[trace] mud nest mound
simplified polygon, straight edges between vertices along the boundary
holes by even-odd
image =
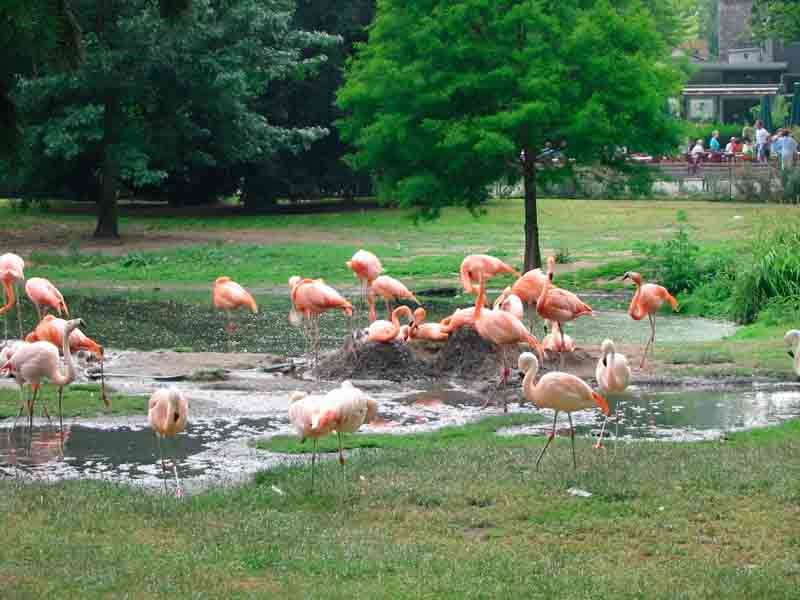
[[[367,342],[352,343],[352,339],[347,341],[342,349],[327,354],[321,357],[315,373],[319,378],[337,380],[351,378],[357,379],[370,378],[397,381],[433,377],[437,375],[430,363],[419,355],[407,344],[400,342],[387,343]]]
[[[409,343],[396,342],[392,343],[357,342],[351,337],[346,338],[342,348],[321,357],[314,375],[327,380],[358,379],[382,379],[394,381],[407,381],[411,379],[453,377],[466,379],[492,381],[500,378],[501,354],[497,346],[485,340],[473,328],[465,327],[453,333],[445,343],[438,343],[416,340]],[[592,377],[597,359],[584,350],[578,349],[564,355],[564,370],[586,377]],[[524,345],[517,348],[506,347],[505,352],[506,365],[515,371],[520,353],[528,350]],[[558,353],[548,353],[540,367],[541,373],[559,369]]]

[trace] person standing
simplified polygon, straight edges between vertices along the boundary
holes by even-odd
[[[755,124],[756,132],[755,130],[756,155],[758,162],[765,162],[767,158],[767,154],[768,150],[770,133],[764,128],[763,121],[759,119]]]
[[[721,148],[721,145],[719,141],[719,132],[720,131],[716,130],[712,132],[711,138],[709,144],[709,150],[712,152],[720,152]]]
[[[773,148],[781,159],[781,170],[787,170],[793,168],[795,162],[798,149],[798,143],[791,134],[790,130],[785,129],[781,131],[780,136],[774,144]]]

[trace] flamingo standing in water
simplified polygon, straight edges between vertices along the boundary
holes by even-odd
[[[34,406],[39,389],[45,378],[58,387],[60,427],[63,431],[63,414],[62,409],[63,387],[74,381],[76,374],[68,341],[70,333],[77,328],[84,325],[82,319],[74,319],[69,321],[65,321],[62,333],[62,350],[66,365],[66,373],[62,373],[59,366],[59,351],[57,347],[48,341],[40,341],[32,343],[27,343],[17,348],[6,363],[2,365],[0,369],[9,369],[13,373],[20,388],[20,393],[22,398],[24,383],[30,383],[32,390],[32,397],[28,404],[29,420],[29,427],[32,427]],[[45,404],[44,413],[50,418]],[[18,418],[24,406],[23,401]]]
[[[544,447],[538,457],[536,463],[537,470],[544,454],[556,433],[556,423],[559,412],[566,412],[569,420],[572,450],[573,466],[577,469],[574,440],[575,434],[571,417],[571,413],[580,410],[599,407],[607,417],[610,413],[608,402],[604,397],[594,391],[582,380],[574,375],[562,372],[551,372],[542,376],[536,384],[535,380],[539,367],[539,362],[533,354],[527,352],[520,355],[518,365],[521,371],[525,373],[523,381],[523,393],[525,398],[539,408],[549,408],[555,411],[552,430]]]
[[[551,255],[548,259],[548,275],[544,288],[537,301],[537,313],[545,319],[558,323],[562,338],[561,348],[564,348],[563,331],[563,324],[584,315],[594,315],[592,308],[581,300],[578,296],[571,292],[554,286],[552,282],[555,268],[555,259]],[[563,353],[559,352],[561,369],[563,367]]]
[[[367,301],[367,292],[370,285],[384,270],[382,264],[375,254],[363,249],[359,249],[345,264],[361,282],[361,294],[362,308]]]
[[[510,370],[506,363],[506,350],[508,346],[514,346],[523,342],[527,343],[532,349],[536,349],[540,356],[542,355],[542,348],[537,338],[530,333],[522,322],[512,314],[507,311],[487,309],[483,307],[485,300],[485,279],[480,277],[478,296],[476,300],[474,315],[474,326],[481,337],[497,345],[500,350],[501,374],[500,386],[505,386]],[[507,402],[504,400],[504,411],[507,412]],[[488,397],[484,407],[488,404]]]
[[[292,276],[289,280],[293,308],[290,314],[290,321],[296,322],[302,319],[307,330],[308,337],[314,357],[315,363],[318,357],[320,332],[319,327],[319,316],[324,312],[331,310],[341,310],[350,318],[353,314],[352,304],[339,294],[336,290],[329,286],[321,279],[305,279],[298,276]]]
[[[62,294],[55,285],[48,280],[43,278],[35,277],[27,280],[25,284],[25,290],[28,297],[35,306],[40,321],[50,307],[57,311],[60,317],[63,313],[69,318],[69,310]]]
[[[622,354],[616,352],[613,340],[605,339],[601,345],[601,356],[596,367],[596,379],[601,392],[607,396],[623,393],[631,381],[631,370],[627,358]],[[603,424],[597,446],[602,446],[603,436],[607,420]],[[617,403],[616,429],[615,436],[618,440],[619,410],[619,404]]]
[[[21,309],[16,297],[15,290],[16,282],[24,280],[24,260],[18,255],[11,253],[6,253],[0,256],[0,279],[4,288],[6,302],[4,306],[0,307],[0,315],[4,315],[16,305],[17,309],[18,322],[21,339],[24,335],[22,326]],[[4,320],[5,333],[4,338],[8,338],[7,322]]]
[[[162,472],[165,476],[167,472],[161,445],[161,438],[168,437],[174,437],[179,433],[184,431],[187,423],[189,407],[187,400],[180,391],[175,388],[163,388],[157,390],[151,395],[148,406],[148,420],[156,438],[158,446]],[[173,468],[176,484],[176,497],[183,497],[183,492],[178,475],[177,456],[173,458]],[[166,476],[164,483],[166,489]]]
[[[533,332],[534,318],[536,314],[535,307],[539,297],[544,289],[547,279],[547,275],[538,268],[529,271],[522,275],[511,287],[511,292],[517,296],[523,302],[528,306],[529,326]]]
[[[480,278],[487,279],[502,273],[510,273],[519,277],[519,272],[511,266],[496,257],[484,254],[473,254],[465,257],[462,262],[460,268],[460,278],[465,292],[470,293],[477,293],[479,286],[472,282],[479,282]]]
[[[791,330],[786,332],[784,339],[785,344],[791,348],[788,352],[789,356],[793,358],[793,366],[795,374],[800,378],[800,330]]]
[[[449,335],[444,326],[440,323],[426,323],[425,320],[427,315],[426,311],[423,307],[419,307],[414,312],[414,318],[413,323],[410,329],[409,336],[412,339],[418,339],[439,342],[448,340]]]
[[[568,335],[563,333],[558,322],[552,322],[551,325],[552,331],[545,336],[542,341],[542,345],[546,351],[555,352],[573,352],[575,348],[574,340]],[[550,322],[548,321],[545,326]]]
[[[391,316],[391,321],[381,320],[377,320],[371,323],[367,329],[366,340],[382,343],[389,343],[397,340],[401,330],[399,319],[400,315],[404,315],[410,320],[414,319],[410,307],[403,305],[394,309]]]
[[[375,321],[377,317],[375,306],[376,295],[384,298],[388,315],[392,313],[391,302],[400,299],[409,299],[419,305],[420,303],[413,293],[400,281],[389,276],[381,275],[369,283],[368,292],[368,299],[370,310],[370,322]]]
[[[245,308],[251,310],[252,313],[257,313],[258,309],[256,302],[252,295],[248,292],[240,285],[227,276],[220,276],[215,281],[213,289],[212,298],[213,304],[216,309],[224,311],[228,317],[227,333],[232,336],[236,330],[236,326],[233,321],[231,311]]]
[[[111,408],[111,403],[107,396],[104,383],[104,348],[92,339],[87,336],[79,329],[73,329],[69,336],[69,344],[71,352],[76,353],[82,350],[95,355],[100,362],[101,386],[101,396],[106,408]],[[62,335],[66,321],[51,315],[45,315],[35,329],[25,337],[25,342],[49,341],[59,349],[63,346]]]
[[[655,328],[655,316],[665,301],[670,303],[674,311],[678,311],[678,302],[665,287],[650,283],[644,283],[641,275],[636,272],[627,272],[623,275],[622,280],[629,279],[635,283],[637,289],[630,303],[628,314],[635,320],[640,320],[647,316],[651,327],[651,335],[643,353],[640,368],[643,368],[646,360],[648,349],[654,354]]]

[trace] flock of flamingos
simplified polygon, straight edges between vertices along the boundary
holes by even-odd
[[[612,340],[604,340],[596,369],[597,393],[581,378],[561,370],[550,372],[536,379],[544,350],[558,353],[562,369],[564,353],[574,350],[574,343],[563,331],[563,324],[594,312],[573,292],[554,286],[555,258],[549,257],[547,272],[537,269],[521,274],[500,259],[484,254],[468,255],[462,262],[459,275],[465,292],[477,295],[474,307],[459,309],[439,323],[426,322],[426,311],[421,305],[414,311],[404,304],[392,310],[392,302],[405,299],[420,304],[412,292],[399,280],[386,275],[379,259],[369,251],[359,250],[346,265],[362,283],[361,297],[369,306],[369,326],[354,333],[360,340],[382,344],[401,343],[416,339],[443,342],[458,328],[470,327],[498,348],[501,363],[500,382],[505,385],[510,373],[506,355],[508,350],[524,343],[537,353],[525,352],[518,357],[518,367],[524,374],[522,389],[525,399],[539,407],[555,410],[552,429],[536,463],[537,467],[555,435],[558,413],[565,412],[569,418],[573,463],[576,467],[572,412],[598,407],[606,416],[597,446],[601,447],[606,423],[611,412],[606,396],[624,391],[632,378],[627,358],[616,351]],[[0,372],[12,374],[20,388],[19,417],[27,407],[30,427],[39,388],[45,379],[58,387],[59,419],[63,430],[62,402],[63,388],[77,377],[71,354],[82,350],[93,354],[103,363],[103,347],[80,331],[82,319],[63,320],[70,314],[62,293],[48,280],[36,277],[25,280],[23,258],[8,252],[0,257],[0,275],[7,300],[0,313],[5,314],[16,305],[21,340],[9,342],[6,322],[6,343],[0,352]],[[347,380],[323,397],[294,391],[289,397],[289,418],[301,439],[312,438],[312,488],[318,439],[336,431],[339,441],[339,460],[343,466],[342,434],[356,431],[376,415],[378,403]],[[354,305],[321,279],[293,277],[289,281],[292,308],[288,317],[294,325],[302,326],[315,360],[319,350],[319,317],[327,311],[340,310],[352,318]],[[155,390],[149,401],[148,419],[158,441],[162,471],[168,473],[159,439],[174,436],[185,429],[189,408],[187,399],[176,388]],[[648,318],[652,332],[643,352],[640,368],[655,345],[655,316],[665,301],[677,310],[678,302],[663,286],[644,282],[639,272],[628,272],[623,275],[637,286],[628,311],[633,320]],[[231,316],[233,310],[247,309],[257,313],[258,307],[253,296],[231,278],[223,276],[216,279],[213,290],[213,305]],[[21,282],[40,319],[34,330],[25,337],[15,287]],[[486,280],[503,273],[515,275],[518,279],[488,306],[486,292]],[[540,341],[523,322],[526,304],[532,326],[534,313],[552,325],[552,331]],[[796,351],[800,341],[800,330],[786,333],[786,341]],[[380,296],[385,302],[388,320],[378,319],[376,304]],[[182,495],[176,461],[172,461],[178,497]],[[30,399],[24,396],[25,383],[31,387]],[[228,333],[236,331],[233,321],[229,320]],[[400,317],[405,317],[409,323],[400,325]],[[46,313],[52,308],[60,317]],[[800,352],[796,367],[800,375]],[[42,412],[50,419],[45,405]],[[62,371],[60,353],[65,361]],[[103,400],[108,404],[103,386]]]

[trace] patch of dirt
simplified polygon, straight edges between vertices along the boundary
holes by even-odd
[[[274,355],[255,353],[179,352],[164,350],[151,352],[129,351],[112,352],[106,362],[105,369],[107,376],[120,375],[142,375],[162,377],[173,377],[184,376],[190,379],[198,376],[202,379],[205,374],[219,372],[225,369],[245,370],[268,366],[280,360]]]

